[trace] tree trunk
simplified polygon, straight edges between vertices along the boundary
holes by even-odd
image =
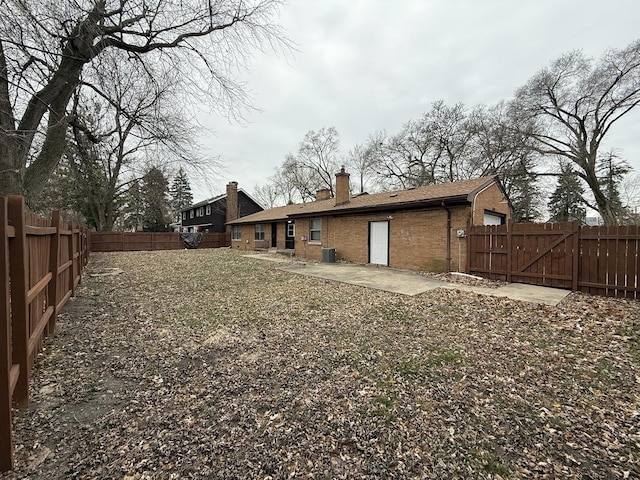
[[[594,197],[598,211],[602,218],[605,225],[617,225],[616,213],[612,211],[610,199],[608,199],[602,190],[599,180],[596,175],[595,168],[582,167],[585,175],[585,179]]]
[[[21,177],[22,165],[18,139],[15,127],[15,121],[12,110],[12,107],[9,95],[9,87],[8,74],[2,41],[0,44],[0,195],[4,196],[9,195],[17,195],[21,193]]]
[[[68,122],[66,115],[66,108],[73,92],[79,83],[80,75],[84,66],[98,53],[93,47],[93,43],[98,33],[97,24],[100,18],[100,5],[96,5],[86,18],[77,24],[63,50],[60,65],[48,83],[32,96],[17,127],[8,95],[8,80],[6,64],[2,47],[0,42],[0,173],[0,194],[33,194],[39,190],[51,175],[63,153]],[[40,152],[27,169],[27,163],[34,137],[44,117],[48,112],[49,117],[45,139]],[[5,180],[4,172],[10,174]]]
[[[15,154],[17,152],[7,149],[4,152],[0,153],[0,196],[19,195],[22,193],[22,185],[20,156]],[[1,139],[0,143],[4,143]],[[4,148],[0,150],[5,150]]]

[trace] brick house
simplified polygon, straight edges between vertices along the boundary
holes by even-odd
[[[232,248],[250,250],[274,248],[293,251],[296,256],[319,262],[325,253],[323,249],[335,249],[335,257],[339,260],[429,271],[464,271],[466,267],[466,244],[465,233],[470,225],[503,224],[510,218],[511,208],[503,188],[496,177],[487,177],[383,193],[350,195],[349,176],[343,169],[336,176],[336,197],[330,199],[328,190],[318,190],[315,201],[269,209],[229,222],[232,228]]]
[[[262,211],[263,207],[254,200],[245,192],[238,188],[238,182],[229,182],[226,187],[226,193],[197,203],[181,209],[179,213],[180,217],[180,231],[189,232],[225,232],[225,223],[241,217]]]

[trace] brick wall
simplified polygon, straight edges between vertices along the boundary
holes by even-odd
[[[483,225],[484,219],[484,211],[487,210],[507,215],[506,221],[510,220],[510,211],[508,203],[503,199],[503,195],[497,184],[493,183],[487,188],[477,194],[473,207],[473,225]]]
[[[322,247],[336,248],[336,259],[357,263],[367,263],[369,251],[369,221],[388,221],[390,226],[389,249],[389,266],[394,267],[438,272],[446,271],[447,261],[447,212],[443,207],[418,210],[341,216],[322,216],[322,242],[315,244],[310,242],[309,218],[296,218],[295,243],[295,255],[313,261],[322,261]],[[470,223],[479,224],[483,223],[485,209],[505,214],[509,218],[509,206],[503,199],[502,193],[497,185],[494,184],[476,195],[473,210],[470,206],[450,207],[451,213],[450,254],[452,271],[465,271],[467,255],[467,238],[457,238],[457,230],[467,231]],[[251,250],[267,248],[271,246],[271,223],[265,223],[265,241],[254,241],[254,225],[242,226],[242,240],[232,242],[232,248]],[[278,249],[285,249],[285,222],[278,222],[277,243]],[[306,241],[301,240],[304,235]]]
[[[322,261],[322,247],[336,248],[336,259],[357,263],[368,263],[368,243],[369,221],[390,221],[390,243],[389,266],[393,267],[432,271],[446,271],[446,211],[441,208],[424,210],[364,215],[355,215],[335,217],[328,216],[322,217],[322,243],[310,243],[309,218],[296,219],[295,242],[295,255],[313,261]],[[466,240],[456,238],[456,229],[467,229],[471,210],[467,207],[452,207],[451,258],[452,271],[458,270],[458,258],[461,258],[461,271],[465,269],[466,253]],[[246,250],[267,249],[271,243],[271,224],[267,223],[265,227],[265,241],[255,241],[255,225],[242,225],[241,240],[232,240],[231,245],[234,249]],[[285,222],[279,222],[277,236],[278,249],[282,250],[285,246]],[[304,236],[306,241],[300,240]]]
[[[360,263],[367,263],[369,252],[368,238],[370,221],[389,221],[389,266],[393,267],[433,271],[446,271],[446,238],[447,214],[444,208],[370,215],[358,215],[328,218],[328,231],[323,233],[323,245],[336,249],[337,259]],[[458,258],[460,257],[462,270],[465,266],[466,252],[466,239],[457,240],[456,230],[461,229],[466,230],[470,216],[470,208],[452,207],[451,260],[452,270],[458,270]],[[458,257],[458,246],[460,246],[460,254]]]
[[[313,261],[321,261],[322,257],[322,248],[328,246],[324,240],[324,239],[320,242],[310,242],[310,218],[299,218],[295,220],[295,243],[294,245],[295,255]],[[324,237],[325,225],[329,220],[330,217],[323,217],[322,233]],[[302,237],[306,237],[306,240],[302,241]],[[284,246],[284,236],[283,238],[283,248]]]
[[[231,248],[242,250],[250,250],[265,249],[270,246],[271,238],[271,231],[270,224],[265,224],[265,237],[263,241],[255,240],[255,225],[241,225],[241,240],[231,240]]]

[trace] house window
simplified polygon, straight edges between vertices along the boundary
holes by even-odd
[[[310,242],[321,242],[321,230],[322,218],[311,218],[310,221],[310,232],[309,236]]]
[[[200,217],[204,216],[204,207],[199,207],[197,211],[197,216]]]
[[[255,240],[264,240],[265,236],[265,225],[263,224],[256,224],[255,227]]]
[[[239,225],[233,225],[232,228],[232,240],[240,240],[241,238],[241,226]]]
[[[194,217],[194,210],[190,210],[190,218],[193,219]]]
[[[292,222],[287,224],[287,236],[291,238],[295,237],[295,223]]]
[[[187,215],[186,212],[182,212],[182,219],[185,220],[187,219]]]
[[[207,205],[206,208],[206,215],[210,215],[211,213],[211,205]]]
[[[485,210],[484,213],[483,225],[487,226],[488,225],[503,225],[506,219],[506,215],[501,213],[488,210]]]

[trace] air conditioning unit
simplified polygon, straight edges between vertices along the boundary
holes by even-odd
[[[334,248],[322,248],[322,262],[325,263],[335,263],[336,261],[336,249]]]

